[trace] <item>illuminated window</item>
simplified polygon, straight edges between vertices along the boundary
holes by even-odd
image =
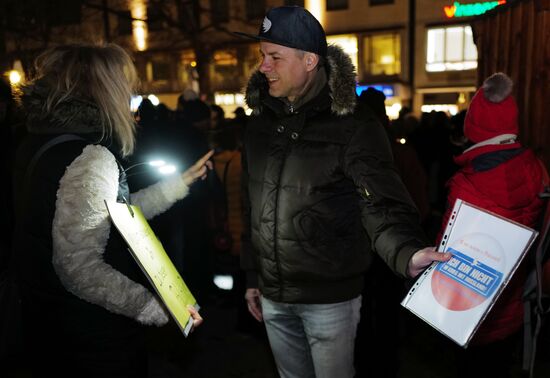
[[[427,35],[427,47],[426,70],[430,72],[436,72],[458,70],[468,70],[477,68],[477,50],[474,44],[472,30],[470,26],[452,26],[450,27],[429,29]]]
[[[165,58],[161,57],[155,57],[155,58],[147,62],[146,69],[146,73],[147,81],[152,82],[168,82],[170,79],[170,65],[169,61]]]
[[[210,0],[210,6],[213,23],[220,23],[229,21],[229,7],[228,0]]]
[[[336,35],[334,36],[327,36],[327,42],[330,44],[334,44],[339,46],[343,49],[345,53],[349,55],[356,69],[358,65],[358,43],[356,35]]]
[[[242,77],[246,78],[250,77],[255,70],[257,70],[260,59],[259,46],[255,43],[254,43],[242,48],[243,48],[243,58],[239,60],[242,64],[243,68],[243,73]],[[241,86],[245,85],[247,81],[244,81]]]
[[[377,34],[366,36],[363,41],[364,52],[363,57],[364,68],[367,76],[389,76],[401,74],[401,58],[400,33],[387,33],[385,34]]]
[[[237,87],[239,87],[239,78],[240,76],[239,67],[236,49],[225,49],[213,51],[213,64],[210,65],[210,73],[212,88],[215,90],[219,90]]]
[[[266,7],[265,0],[246,0],[246,15],[247,19],[251,20],[261,18],[263,18],[266,10]]]
[[[348,9],[348,0],[326,0],[326,9],[327,11]]]

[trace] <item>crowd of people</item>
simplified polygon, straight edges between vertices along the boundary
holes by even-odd
[[[170,316],[111,224],[104,199],[139,205],[175,266],[202,306],[216,300],[215,274],[231,275],[234,283],[230,300],[238,309],[242,331],[258,330],[251,318],[263,324],[280,377],[397,377],[399,365],[396,355],[402,335],[399,305],[410,282],[435,261],[446,262],[452,255],[434,251],[455,200],[460,199],[536,229],[545,203],[537,196],[545,189],[545,169],[532,151],[518,143],[517,105],[512,95],[513,82],[501,72],[488,78],[473,98],[468,110],[451,117],[442,112],[424,113],[419,120],[405,107],[396,121],[386,117],[384,93],[371,88],[356,96],[355,70],[347,53],[328,43],[322,25],[303,7],[287,6],[270,9],[257,35],[238,33],[259,42],[262,61],[246,86],[246,101],[252,116],[239,107],[230,119],[218,105],[206,103],[196,91],[187,88],[180,96],[175,111],[144,98],[135,114],[131,112],[129,100],[138,80],[130,57],[121,47],[76,44],[51,48],[37,58],[35,77],[23,86],[15,102],[9,86],[2,83],[0,109],[1,132],[10,147],[3,150],[3,173],[14,179],[12,185],[3,185],[2,245],[2,271],[14,271],[21,301],[20,333],[33,376],[136,377],[147,376],[144,327],[166,325]],[[519,344],[523,313],[521,294],[527,266],[523,264],[467,349],[449,348],[457,360],[457,374],[465,374],[473,364],[486,366],[485,377],[507,377],[514,361],[511,357]],[[176,175],[164,177],[146,163],[159,158],[179,168]],[[189,308],[195,329],[203,322],[197,308]]]

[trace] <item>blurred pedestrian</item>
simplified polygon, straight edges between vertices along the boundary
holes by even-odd
[[[192,126],[204,131],[210,129],[210,123],[211,111],[209,106],[199,98],[199,94],[190,88],[186,88],[178,98],[177,113],[178,118],[191,124]]]
[[[400,326],[400,300],[405,296],[405,283],[401,278],[395,275],[378,255],[374,255],[369,271],[365,275],[365,286],[362,293],[361,317],[357,332],[355,356],[356,378],[369,377],[389,378],[396,377],[399,367],[399,357],[395,352],[401,345],[402,330]],[[357,112],[363,118],[369,120],[374,116],[384,128],[389,138],[389,142],[396,167],[402,180],[421,214],[421,222],[425,219],[429,211],[426,175],[418,159],[416,152],[410,145],[398,143],[398,138],[403,135],[395,134],[386,113],[385,101],[386,97],[382,91],[370,87],[359,95]]]

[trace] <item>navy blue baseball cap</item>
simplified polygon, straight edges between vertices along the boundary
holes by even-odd
[[[327,45],[326,36],[322,26],[319,22],[309,11],[302,7],[298,6],[282,6],[270,10],[265,17],[259,31],[258,35],[239,32],[233,34],[261,41],[264,41],[313,53],[326,57],[327,53]]]

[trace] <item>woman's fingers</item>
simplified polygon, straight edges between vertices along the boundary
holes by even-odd
[[[182,174],[182,176],[186,185],[189,186],[193,183],[200,177],[203,181],[207,176],[207,171],[213,169],[213,163],[209,160],[215,152],[211,150],[204,155],[188,169]]]
[[[208,152],[199,159],[194,165],[194,166],[199,167],[201,167],[208,163],[210,163],[210,168],[212,165],[212,163],[208,161],[213,155],[214,154],[214,150],[211,150]]]
[[[193,323],[192,330],[202,324],[203,320],[203,319],[199,313],[193,306],[189,305],[188,304],[187,308],[190,314],[192,319],[193,319]]]

